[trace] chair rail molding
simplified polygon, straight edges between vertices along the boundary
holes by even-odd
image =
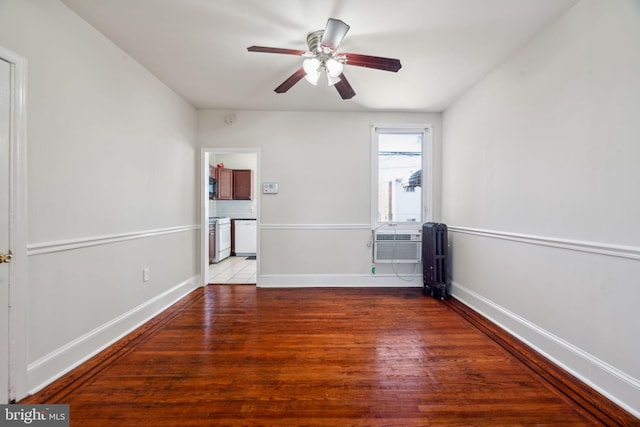
[[[449,226],[448,230],[452,232],[505,240],[514,241],[523,243],[557,248],[582,252],[592,253],[609,256],[640,260],[640,247],[630,246],[566,239],[506,232],[500,231],[474,228],[457,226]]]
[[[56,241],[31,244],[27,246],[27,255],[30,256],[70,250],[121,242],[129,240],[153,237],[168,234],[185,232],[193,230],[200,230],[200,225],[194,225],[180,226],[138,231],[108,235]]]
[[[359,229],[364,229],[371,230],[371,224],[261,224],[260,227],[262,229],[305,229],[309,230],[314,229],[326,230],[331,229],[350,229],[354,230]]]

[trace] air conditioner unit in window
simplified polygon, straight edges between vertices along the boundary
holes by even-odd
[[[379,230],[374,232],[374,263],[420,263],[421,257],[421,234],[418,232],[406,232],[395,230]]]

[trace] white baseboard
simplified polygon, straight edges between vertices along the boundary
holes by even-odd
[[[290,288],[313,287],[423,287],[421,270],[417,275],[400,275],[399,277],[394,274],[292,274],[265,274],[259,276],[257,286],[267,288]]]
[[[493,302],[458,283],[452,281],[451,288],[452,296],[493,322],[540,353],[553,362],[634,415],[640,418],[640,380],[633,377],[615,368],[594,356]]]
[[[33,362],[27,365],[27,378],[29,394],[33,394],[114,343],[178,301],[195,289],[201,286],[202,278],[198,275],[185,281],[114,319],[87,333]]]

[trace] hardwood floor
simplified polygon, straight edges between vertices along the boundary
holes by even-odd
[[[638,420],[580,384],[576,386],[561,373],[556,373],[532,351],[518,351],[518,343],[454,300],[443,302],[423,296],[420,289],[362,288],[263,289],[239,285],[212,285],[196,291],[101,354],[22,403],[69,403],[72,426],[209,426],[213,425],[360,426],[545,426],[638,425]]]

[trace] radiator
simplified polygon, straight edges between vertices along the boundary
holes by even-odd
[[[406,233],[408,232],[396,232],[396,230],[387,230],[383,231],[376,231],[374,234],[374,263],[420,263],[421,257],[421,234],[418,232]]]
[[[442,300],[448,297],[449,274],[448,245],[448,229],[446,224],[429,222],[423,224],[422,233],[423,237],[422,244],[423,286],[424,293],[433,296],[439,296]]]

